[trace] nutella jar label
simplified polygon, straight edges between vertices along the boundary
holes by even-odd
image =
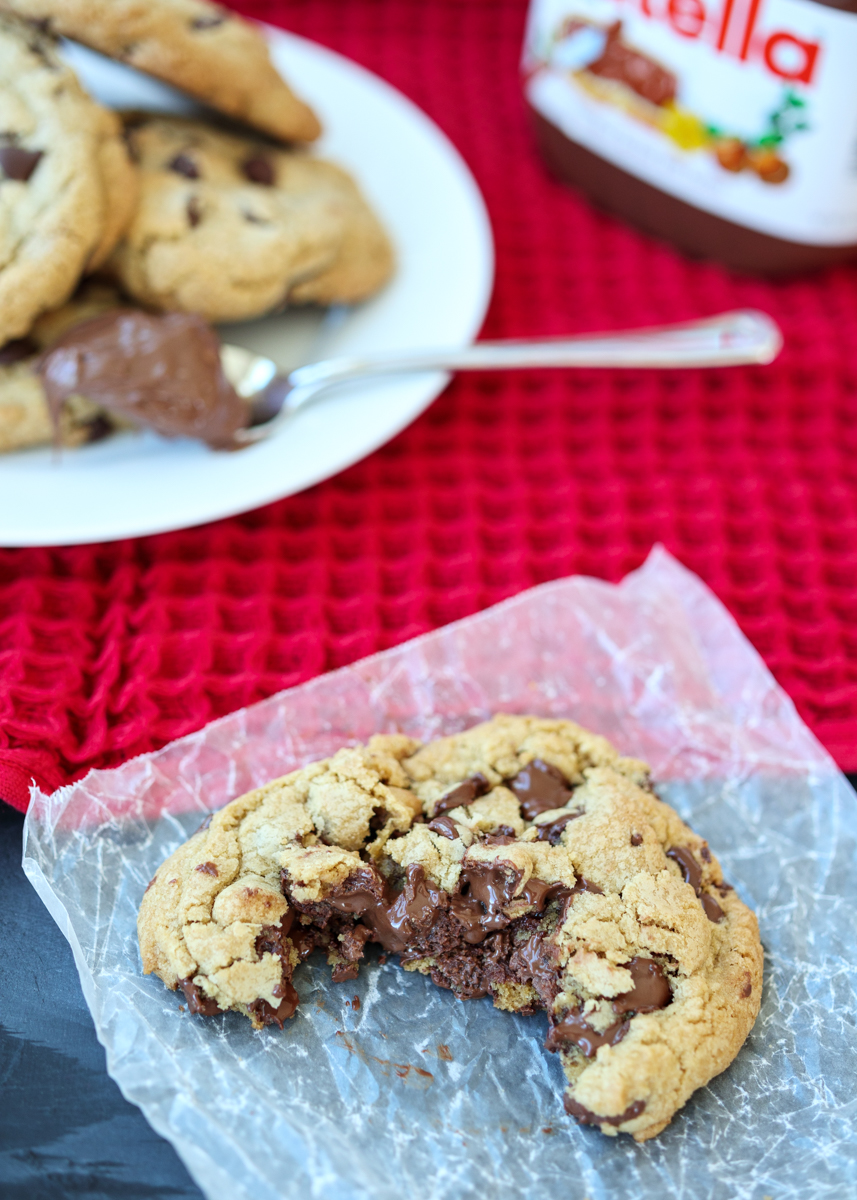
[[[833,246],[857,243],[857,15],[807,0],[532,0],[524,53],[525,87],[530,104],[565,135],[624,170],[698,208],[760,232],[795,242]]]

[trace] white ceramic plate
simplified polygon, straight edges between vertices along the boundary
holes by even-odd
[[[270,29],[273,57],[297,90],[313,104],[327,130],[317,150],[350,168],[383,218],[395,242],[400,266],[393,282],[377,297],[359,308],[283,314],[222,329],[223,337],[274,358],[283,369],[337,354],[425,347],[458,346],[471,342],[482,323],[493,283],[493,247],[486,209],[471,174],[450,142],[418,108],[382,80],[337,54],[305,40]],[[55,458],[48,448],[0,457],[0,545],[13,546],[98,542],[186,527],[241,512],[302,490],[364,457],[411,422],[445,386],[444,375],[400,377],[341,389],[294,418],[273,440],[238,453],[217,453],[189,440],[166,441],[152,434],[124,434]],[[184,110],[191,105],[172,90],[76,46],[67,53],[91,93],[113,106]]]

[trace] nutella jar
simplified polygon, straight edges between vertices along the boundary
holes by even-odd
[[[805,269],[857,256],[857,0],[578,0],[532,0],[523,57],[524,83],[541,150],[555,173],[585,190],[597,202],[694,255],[718,259],[735,268],[772,274]]]

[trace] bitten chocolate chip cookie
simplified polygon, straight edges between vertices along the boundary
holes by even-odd
[[[731,1063],[753,1025],[761,1001],[762,953],[755,918],[726,882],[706,843],[652,792],[645,763],[619,756],[608,742],[568,721],[502,715],[467,732],[422,746],[405,736],[381,735],[240,797],[215,814],[161,866],[143,898],[138,927],[144,970],[183,990],[192,1012],[210,1015],[229,1008],[247,1014],[256,1026],[284,1023],[299,1003],[291,978],[296,965],[317,947],[326,952],[335,981],[355,978],[367,942],[374,942],[463,999],[490,995],[498,1009],[548,1014],[547,1049],[558,1052],[569,1082],[564,1107],[577,1121],[644,1140],[660,1132],[692,1093]]]
[[[220,111],[285,141],[311,141],[320,134],[320,125],[313,111],[291,91],[270,60],[267,43],[258,28],[228,10],[201,0],[61,0],[0,0],[1,8],[38,23],[46,30],[76,40],[178,87]]]
[[[201,122],[171,117],[129,117],[127,137],[141,174],[141,198],[133,220],[107,266],[129,294],[142,303],[165,310],[195,312],[212,321],[249,319],[283,305],[292,298],[347,302],[363,298],[384,283],[392,270],[392,254],[385,233],[348,175],[335,165],[216,129]]]
[[[0,297],[0,345],[27,334],[35,318],[45,310],[62,304],[73,290],[83,270],[98,265],[111,250],[132,212],[136,196],[136,176],[125,149],[118,118],[91,100],[80,87],[72,71],[58,59],[52,41],[31,26],[7,16],[0,16]]]

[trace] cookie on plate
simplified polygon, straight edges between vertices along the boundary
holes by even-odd
[[[201,0],[51,0],[0,0],[0,7],[39,24],[45,29],[80,42],[177,87],[220,111],[285,141],[311,141],[320,134],[320,125],[313,111],[293,93],[272,63],[265,38],[257,27],[226,9]]]
[[[211,321],[247,320],[284,305],[299,288],[305,288],[299,299],[354,300],[367,295],[387,279],[392,266],[392,254],[384,232],[348,174],[331,164],[213,127],[202,122],[175,117],[139,116],[128,119],[127,138],[141,175],[141,195],[136,214],[107,266],[128,294],[143,304],[164,310],[196,312]],[[355,246],[354,233],[363,231]]]
[[[660,1132],[695,1090],[729,1065],[744,1041],[760,1008],[762,952],[755,918],[728,885],[707,845],[651,789],[645,763],[621,757],[608,742],[569,721],[502,715],[467,732],[422,745],[403,735],[381,735],[243,795],[215,814],[162,864],[143,897],[137,925],[144,969],[183,991],[192,1012],[209,1016],[230,1009],[249,1015],[255,1026],[285,1023],[299,1003],[292,979],[297,964],[317,947],[326,953],[336,982],[355,978],[367,942],[375,942],[462,999],[490,996],[499,1009],[548,1014],[547,1049],[559,1052],[568,1081],[565,1108],[577,1121],[644,1140]]]
[[[0,345],[27,334],[39,313],[63,303],[74,289],[82,272],[99,264],[111,250],[134,206],[136,177],[123,142],[118,118],[87,97],[71,70],[58,59],[51,39],[12,17],[0,16],[0,275]]]

